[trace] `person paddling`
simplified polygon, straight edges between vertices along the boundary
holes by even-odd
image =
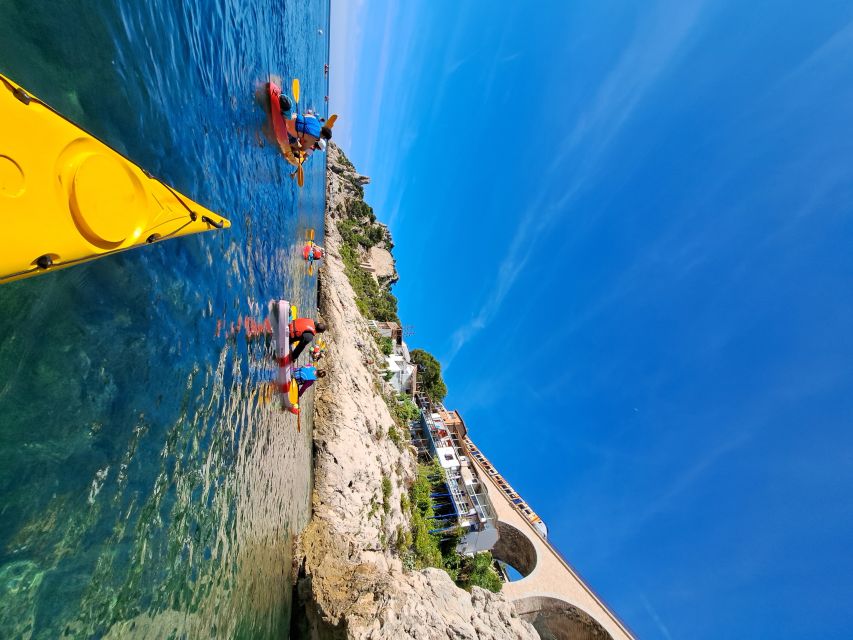
[[[303,258],[310,263],[312,263],[317,260],[322,260],[325,256],[325,250],[320,246],[312,242],[305,245],[303,249]]]
[[[322,322],[315,322],[308,318],[298,318],[289,323],[289,330],[291,345],[291,362],[296,362],[302,352],[312,341],[317,333],[323,333],[326,329],[326,325]]]
[[[308,365],[293,369],[293,377],[299,385],[298,390],[298,396],[301,398],[305,391],[309,388],[319,379],[325,377],[326,372],[322,370],[318,371],[316,367],[312,365]]]
[[[312,113],[294,115],[285,121],[286,126],[290,140],[291,146],[298,146],[302,152],[309,154],[315,150],[325,146],[325,141],[330,140],[332,136],[332,129],[322,124],[317,116]],[[320,144],[321,139],[324,142]]]

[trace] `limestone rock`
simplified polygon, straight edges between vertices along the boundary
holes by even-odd
[[[315,467],[312,520],[299,538],[296,553],[299,570],[294,603],[294,637],[374,640],[539,639],[533,627],[519,619],[507,598],[475,587],[471,594],[457,587],[446,573],[437,569],[405,571],[395,548],[397,530],[410,527],[400,499],[414,479],[417,464],[414,449],[407,445],[398,446],[386,435],[394,422],[379,391],[375,365],[382,358],[358,309],[340,257],[341,239],[333,219],[335,211],[345,210],[347,198],[359,196],[351,181],[357,175],[334,144],[330,144],[325,242],[328,255],[320,272],[320,310],[329,328],[326,339],[330,354],[325,365],[328,374],[317,386],[314,427]],[[369,256],[375,269],[393,269],[393,258],[382,248]],[[383,497],[383,477],[390,480],[390,493]]]
[[[393,256],[387,249],[378,247],[371,247],[369,254],[369,263],[377,279],[388,281],[396,281],[398,277]]]

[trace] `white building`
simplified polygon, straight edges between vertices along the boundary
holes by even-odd
[[[391,373],[389,384],[399,393],[406,393],[414,397],[417,391],[417,366],[411,362],[411,358],[407,345],[402,339],[402,331],[397,323],[369,321],[370,326],[381,336],[391,339],[393,344],[393,352],[386,357],[387,371]]]
[[[447,497],[455,515],[457,524],[466,531],[456,549],[461,553],[469,555],[492,549],[498,539],[494,510],[488,499],[487,490],[482,485],[469,459],[465,454],[457,424],[448,420],[446,416],[432,411],[426,399],[421,395],[417,401],[422,410],[420,423],[428,449],[442,467],[448,492]],[[442,409],[442,414],[448,413]]]

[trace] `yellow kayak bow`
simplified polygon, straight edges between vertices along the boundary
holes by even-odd
[[[63,117],[46,104],[4,76],[0,75],[0,210],[4,223],[4,232],[0,240],[0,284],[81,263],[110,254],[166,239],[231,226],[229,221],[183,196]]]

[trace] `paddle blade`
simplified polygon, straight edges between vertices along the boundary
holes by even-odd
[[[311,264],[309,264],[308,270],[308,274],[309,276],[313,276],[313,271],[314,271],[313,267],[313,263]]]
[[[326,120],[325,125],[326,126],[331,129],[334,125],[338,117],[338,115],[337,114],[333,114]]]
[[[299,187],[303,187],[304,185],[304,170],[302,165],[301,163],[298,167],[297,172],[297,183]]]
[[[308,230],[307,235],[307,240],[313,242],[313,241],[315,237],[315,231],[313,228]]]
[[[294,98],[295,103],[298,105],[300,97],[300,84],[298,78],[294,78],[292,82],[292,94]]]

